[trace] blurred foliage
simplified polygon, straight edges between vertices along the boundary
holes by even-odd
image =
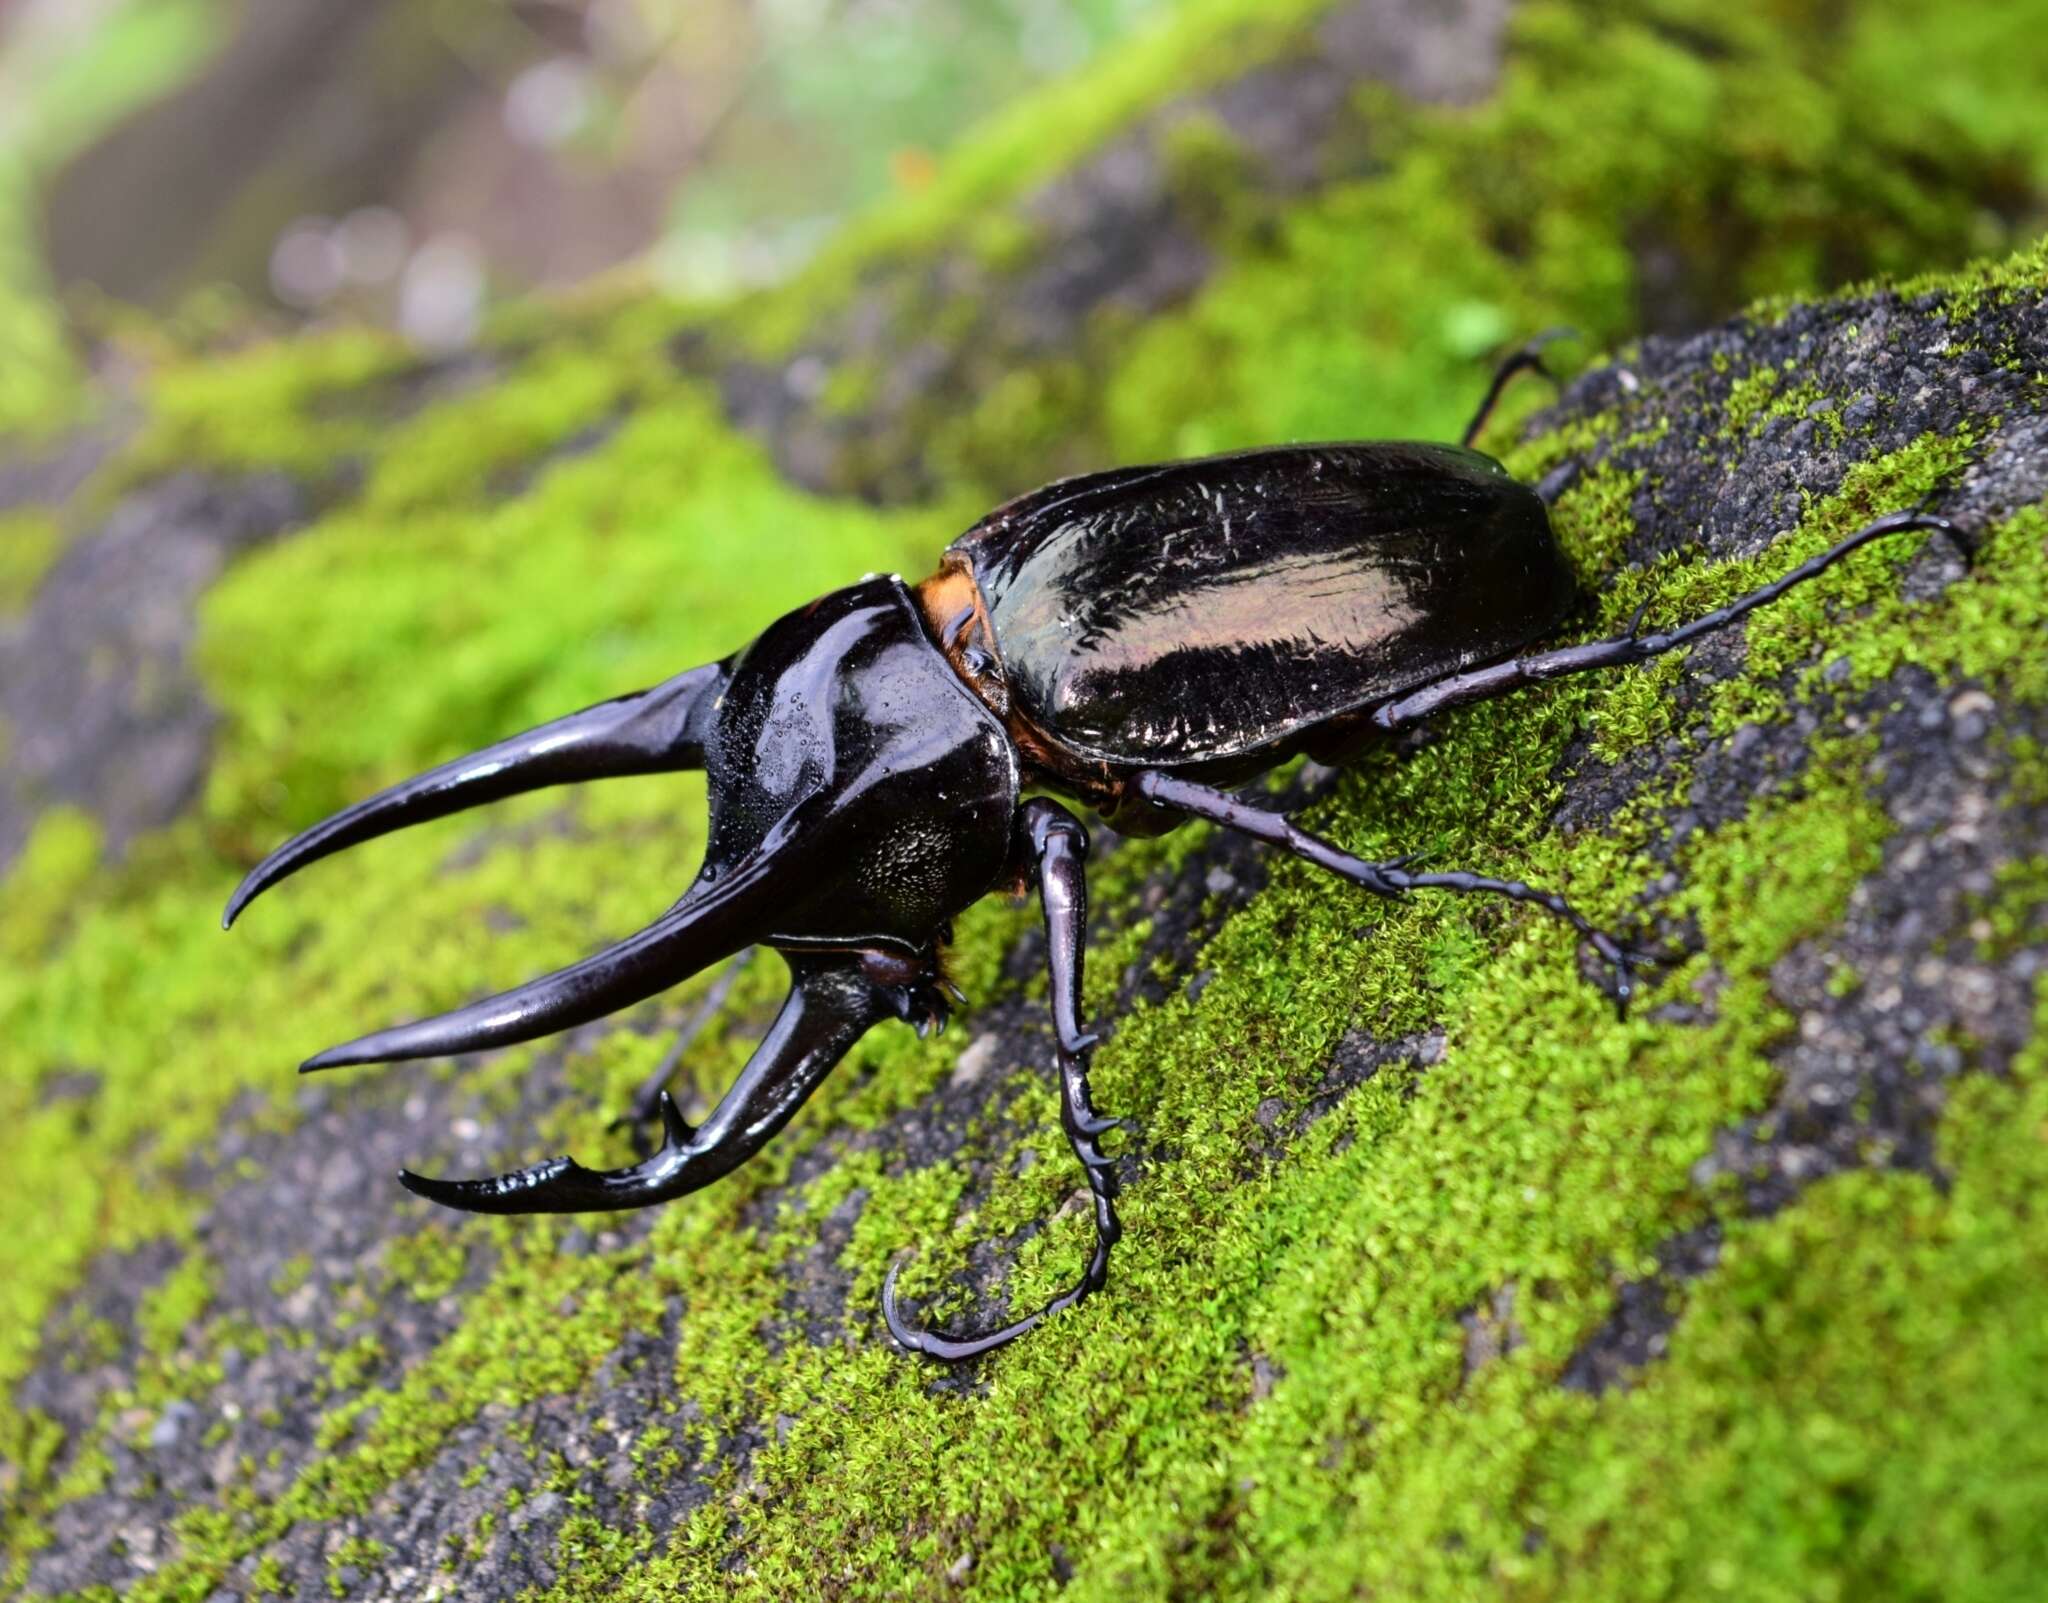
[[[79,401],[77,364],[35,244],[34,190],[59,163],[126,112],[177,82],[220,41],[224,19],[218,0],[113,0],[109,3],[72,5],[69,0],[38,0],[5,13],[0,34],[0,432],[47,430],[69,419]]]
[[[1174,0],[1000,0],[982,6],[939,0],[595,0],[541,9],[538,22],[511,8],[460,0],[431,8],[423,20],[499,106],[510,139],[536,145],[570,187],[651,179],[673,196],[648,222],[655,268],[670,286],[699,294],[776,277],[798,265],[839,220],[892,190],[928,185],[941,152],[967,124],[1039,81],[1070,69]],[[67,160],[124,117],[194,78],[238,24],[235,0],[34,0],[0,16],[0,372],[0,432],[51,425],[69,414],[78,374],[58,295],[36,249],[35,193]],[[418,154],[437,182],[461,184],[463,168],[433,163],[430,149]],[[516,288],[519,264],[500,260],[482,265]],[[394,170],[384,180],[397,202],[415,175]],[[322,195],[297,197],[306,213],[322,211]]]
[[[666,281],[685,291],[720,290],[796,266],[836,223],[895,190],[920,191],[937,177],[939,158],[967,124],[987,115],[1036,82],[1070,71],[1154,13],[1170,9],[1177,0],[996,0],[980,5],[914,0],[891,4],[803,0],[768,0],[750,9],[758,63],[705,168],[680,187],[657,261]]]

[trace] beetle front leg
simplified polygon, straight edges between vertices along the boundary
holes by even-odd
[[[740,1075],[700,1128],[689,1127],[667,1092],[658,1092],[656,1109],[666,1136],[660,1151],[625,1169],[592,1171],[566,1155],[511,1173],[475,1180],[441,1180],[401,1171],[400,1182],[425,1199],[464,1211],[499,1214],[590,1211],[641,1207],[683,1196],[730,1173],[777,1134],[866,1030],[890,1016],[918,1020],[944,1005],[933,981],[915,977],[922,965],[888,953],[818,954],[783,952],[791,971],[791,988],[781,1010]]]
[[[1051,1315],[1073,1306],[1105,1285],[1111,1252],[1122,1232],[1114,1204],[1117,1188],[1113,1160],[1102,1152],[1097,1139],[1121,1122],[1100,1116],[1091,1105],[1088,1060],[1098,1038],[1079,1029],[1087,904],[1085,874],[1087,832],[1072,814],[1049,799],[1035,798],[1019,809],[1019,841],[1035,865],[1048,940],[1048,964],[1060,1079],[1062,1127],[1087,1179],[1094,1211],[1095,1237],[1089,1263],[1078,1283],[1025,1318],[982,1336],[960,1337],[912,1329],[900,1317],[894,1292],[900,1265],[891,1267],[883,1291],[884,1317],[892,1337],[906,1348],[941,1361],[957,1362],[984,1354],[1028,1332]]]
[[[1601,931],[1560,896],[1522,883],[1457,871],[1415,873],[1407,869],[1408,857],[1375,862],[1361,859],[1296,826],[1285,815],[1246,803],[1217,790],[1151,770],[1136,777],[1139,794],[1163,807],[1222,824],[1280,847],[1375,894],[1395,898],[1417,889],[1437,889],[1463,894],[1491,894],[1542,908],[1570,924],[1615,973],[1615,1004],[1623,1016],[1633,992],[1635,966],[1655,959]]]
[[[695,1012],[684,1022],[663,1058],[636,1090],[626,1112],[611,1122],[609,1130],[627,1129],[637,1152],[645,1159],[654,1148],[646,1130],[662,1117],[662,1098],[686,1051],[727,1002],[733,989],[759,948],[749,947],[727,962],[705,993]]]

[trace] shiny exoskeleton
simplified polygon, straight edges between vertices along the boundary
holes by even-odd
[[[1027,1317],[978,1337],[914,1331],[898,1314],[893,1270],[883,1293],[888,1329],[905,1347],[945,1360],[985,1353],[1102,1286],[1119,1229],[1114,1168],[1098,1141],[1115,1123],[1092,1109],[1080,1015],[1088,833],[1046,790],[1080,800],[1125,833],[1158,833],[1199,817],[1282,846],[1372,893],[1482,892],[1532,904],[1568,922],[1613,972],[1616,1004],[1626,1006],[1638,957],[1558,897],[1512,881],[1363,860],[1226,791],[1297,753],[1335,762],[1439,714],[1537,680],[1650,659],[1743,616],[1875,538],[1913,528],[1963,538],[1946,520],[1912,511],[1878,519],[1769,585],[1679,628],[1529,653],[1572,608],[1573,577],[1552,535],[1545,499],[1466,446],[1367,443],[1282,447],[1070,479],[1009,502],[957,539],[922,585],[874,576],[789,614],[727,659],[541,726],[384,791],[294,837],[251,871],[228,904],[224,924],[265,888],[321,857],[403,826],[564,781],[700,768],[707,774],[711,831],[700,874],[671,909],[648,928],[580,963],[450,1013],[371,1034],[308,1059],[305,1070],[473,1051],[528,1040],[613,1013],[755,945],[775,948],[790,969],[789,997],[738,1079],[701,1126],[691,1128],[663,1087],[673,1054],[628,1117],[662,1124],[661,1149],[620,1170],[591,1170],[565,1157],[486,1180],[400,1179],[417,1194],[458,1209],[498,1213],[636,1208],[702,1188],[759,1151],[867,1029],[889,1018],[943,1027],[950,1005],[939,957],[953,917],[992,890],[1038,888],[1045,918],[1063,1127],[1093,1192],[1096,1247],[1076,1286]],[[1534,364],[1532,347],[1504,367],[1465,440],[1469,442],[1510,371]]]

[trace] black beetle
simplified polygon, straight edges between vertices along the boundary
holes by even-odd
[[[495,1178],[453,1182],[400,1173],[405,1186],[432,1201],[477,1212],[581,1211],[650,1205],[700,1188],[741,1164],[773,1136],[863,1033],[887,1017],[943,1027],[950,1006],[940,958],[951,918],[992,890],[1038,888],[1044,908],[1064,1130],[1094,1195],[1095,1249],[1079,1283],[1029,1316],[977,1338],[913,1331],[897,1313],[892,1269],[883,1298],[888,1329],[906,1348],[949,1361],[989,1351],[1102,1286],[1118,1235],[1115,1178],[1087,1086],[1093,1036],[1080,1029],[1088,835],[1075,815],[1037,790],[1073,796],[1126,834],[1160,834],[1195,816],[1255,835],[1384,897],[1419,889],[1491,893],[1538,906],[1568,922],[1614,972],[1617,1005],[1627,1003],[1634,954],[1557,897],[1514,881],[1361,860],[1226,791],[1299,753],[1334,762],[1443,712],[1540,679],[1646,660],[1735,620],[1885,533],[1931,529],[1970,549],[1948,521],[1914,511],[1879,518],[1772,583],[1678,629],[1514,656],[1556,628],[1574,602],[1574,580],[1551,532],[1546,499],[1469,446],[1510,372],[1539,365],[1532,343],[1501,368],[1462,444],[1364,443],[1277,447],[1067,479],[1007,503],[957,539],[921,585],[873,576],[787,615],[730,658],[535,728],[386,790],[297,835],[251,870],[226,906],[224,926],[267,887],[319,858],[397,828],[563,781],[703,768],[710,793],[709,841],[697,880],[658,922],[580,963],[448,1014],[375,1033],[312,1057],[304,1070],[474,1051],[529,1040],[633,1005],[757,943],[780,951],[792,974],[788,998],[743,1072],[702,1126],[691,1129],[657,1079],[644,1089],[634,1116],[663,1122],[663,1147],[629,1168],[593,1172],[565,1156]]]

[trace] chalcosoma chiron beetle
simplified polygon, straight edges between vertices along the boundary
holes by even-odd
[[[1088,1088],[1092,1036],[1080,1025],[1088,832],[1047,790],[1083,803],[1124,834],[1158,834],[1197,817],[1283,847],[1372,894],[1485,893],[1536,906],[1568,923],[1613,973],[1616,1003],[1626,1006],[1636,954],[1557,896],[1514,881],[1357,858],[1229,790],[1299,753],[1334,763],[1447,712],[1533,682],[1657,657],[1744,616],[1882,535],[1928,529],[1970,547],[1947,520],[1912,510],[1879,518],[1773,582],[1679,628],[1534,651],[1574,605],[1574,579],[1550,529],[1547,498],[1469,446],[1510,372],[1538,364],[1533,343],[1501,368],[1462,444],[1360,443],[1285,446],[1069,478],[1006,503],[956,540],[922,584],[874,576],[789,613],[728,658],[517,735],[376,794],[294,837],[251,870],[226,906],[226,925],[258,894],[317,859],[407,825],[565,781],[702,768],[708,778],[709,836],[699,875],[662,918],[592,957],[488,999],[320,1052],[304,1069],[432,1057],[518,1043],[612,1014],[754,945],[775,948],[790,970],[789,995],[743,1071],[702,1125],[692,1129],[656,1077],[630,1116],[662,1124],[661,1148],[630,1167],[593,1171],[564,1156],[494,1178],[454,1181],[399,1175],[414,1193],[454,1208],[490,1213],[598,1211],[659,1203],[709,1185],[761,1149],[864,1033],[887,1018],[943,1027],[950,1005],[939,958],[953,917],[991,891],[1038,889],[1045,923],[1063,1127],[1093,1194],[1094,1250],[1078,1283],[1033,1313],[983,1335],[953,1337],[912,1328],[899,1313],[892,1269],[882,1299],[888,1330],[907,1349],[948,1361],[986,1353],[1102,1287],[1119,1233],[1115,1176]]]

